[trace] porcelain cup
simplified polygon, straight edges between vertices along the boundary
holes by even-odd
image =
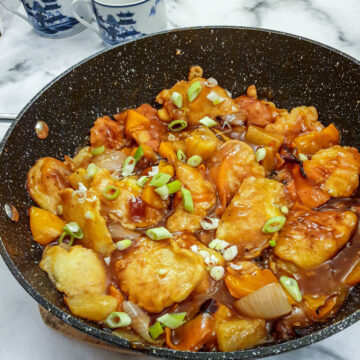
[[[138,38],[151,33],[166,30],[166,7],[165,0],[73,0],[72,4],[75,18],[81,23],[97,33],[100,38],[107,44],[111,46],[124,42]],[[79,16],[78,6],[82,4],[87,4],[93,11],[97,24],[94,26]]]
[[[17,11],[10,8],[0,0],[0,4],[8,10],[25,20],[32,25],[36,33],[49,38],[60,38],[73,35],[85,29],[85,26],[78,21],[73,15],[71,0],[21,0],[26,12],[27,17]],[[82,8],[78,7],[78,16],[82,19],[90,20],[93,16],[91,11],[85,5]]]

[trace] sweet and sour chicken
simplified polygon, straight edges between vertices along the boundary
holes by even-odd
[[[49,157],[39,159],[28,172],[27,190],[37,206],[30,207],[30,227],[35,241],[44,248],[40,265],[60,292],[73,315],[99,323],[124,337],[180,351],[234,351],[293,336],[294,328],[330,318],[339,309],[353,286],[360,282],[360,238],[358,233],[360,154],[356,148],[340,145],[340,135],[335,125],[323,126],[314,107],[300,106],[287,111],[264,99],[258,99],[255,85],[248,86],[247,93],[235,98],[213,78],[204,79],[202,68],[191,67],[188,81],[181,80],[170,89],[163,89],[156,98],[157,105],[144,104],[111,116],[107,115],[95,120],[90,132],[90,144],[63,161]]]

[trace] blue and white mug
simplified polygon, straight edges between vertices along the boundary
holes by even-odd
[[[77,20],[73,15],[71,0],[21,0],[28,16],[26,17],[17,11],[8,7],[0,0],[1,5],[11,12],[25,20],[32,25],[35,31],[42,36],[53,38],[60,38],[70,36],[82,31],[85,27],[77,21]],[[92,14],[87,7],[82,7],[80,16],[90,20],[92,18]]]
[[[132,40],[157,31],[166,30],[166,7],[165,0],[73,0],[72,4],[75,18],[81,23],[97,33],[100,38],[108,45],[115,45],[130,40]],[[91,7],[94,13],[98,27],[92,25],[80,17],[78,11],[78,6],[84,3]]]

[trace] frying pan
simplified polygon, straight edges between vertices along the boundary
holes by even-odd
[[[289,351],[316,342],[344,329],[360,318],[360,286],[353,289],[341,310],[327,322],[315,324],[298,330],[295,339],[264,344],[255,348],[229,353],[179,352],[145,346],[134,349],[130,343],[95,324],[80,319],[70,314],[59,293],[43,271],[38,266],[43,250],[32,240],[28,224],[27,210],[32,203],[25,189],[26,173],[39,157],[50,156],[63,160],[64,154],[74,155],[76,151],[87,143],[90,126],[97,117],[104,114],[114,114],[128,107],[135,107],[145,102],[152,102],[161,89],[171,87],[176,81],[186,78],[190,65],[202,65],[205,76],[216,78],[222,86],[235,95],[242,94],[248,85],[256,84],[259,96],[273,100],[279,107],[288,109],[301,105],[314,105],[319,111],[320,119],[324,124],[335,123],[342,133],[342,144],[360,147],[360,65],[358,61],[338,51],[312,41],[278,32],[250,28],[228,27],[207,27],[175,30],[161,33],[134,41],[97,54],[70,69],[53,81],[24,108],[2,141],[0,149],[0,253],[14,276],[31,296],[46,309],[68,324],[88,334],[131,352],[137,351],[154,356],[176,359],[245,359],[262,357]],[[50,128],[50,136],[45,140],[39,140],[34,131],[34,125],[39,120],[46,121]],[[4,210],[5,203],[13,204],[19,212],[19,223],[11,223]]]

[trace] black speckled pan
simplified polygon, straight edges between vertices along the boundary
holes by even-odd
[[[355,288],[340,311],[330,321],[302,329],[293,340],[267,344],[251,349],[230,353],[203,353],[179,352],[151,347],[133,348],[129,342],[103,330],[95,324],[86,322],[71,315],[65,305],[60,294],[38,266],[43,251],[31,238],[28,222],[27,210],[32,203],[25,189],[26,173],[39,157],[51,156],[61,159],[67,154],[73,155],[78,148],[86,144],[93,121],[102,114],[114,114],[128,107],[135,107],[145,102],[152,102],[161,89],[170,87],[176,81],[187,77],[189,66],[196,64],[203,67],[205,76],[215,78],[234,95],[242,94],[248,85],[256,84],[260,96],[273,96],[273,101],[280,107],[289,108],[300,105],[315,105],[320,114],[320,119],[325,125],[334,122],[341,131],[343,144],[360,147],[360,66],[359,62],[335,50],[311,41],[277,32],[246,28],[219,28],[199,28],[171,31],[151,36],[102,52],[65,72],[34,98],[24,109],[3,140],[0,150],[0,253],[14,276],[31,296],[49,311],[67,323],[86,333],[106,341],[112,345],[132,352],[137,351],[158,357],[178,359],[250,359],[286,352],[318,341],[340,331],[360,319],[360,287]],[[50,136],[45,140],[39,140],[34,131],[34,125],[39,120],[45,120],[50,128]],[[12,223],[6,216],[3,205],[8,202],[15,205],[19,212],[19,223]]]

